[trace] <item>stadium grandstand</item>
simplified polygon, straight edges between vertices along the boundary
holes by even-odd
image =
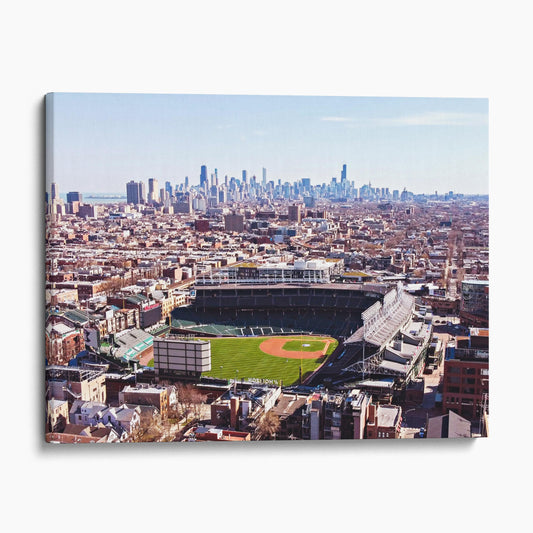
[[[177,332],[205,334],[216,336],[236,336],[302,334],[325,334],[337,337],[348,337],[363,325],[361,314],[369,306],[378,301],[383,290],[368,290],[362,286],[337,284],[307,285],[279,284],[277,285],[256,285],[252,286],[232,285],[197,287],[195,301],[191,306],[177,308],[172,313],[172,329]]]
[[[414,297],[403,291],[402,284],[398,283],[397,287],[385,295],[383,302],[377,302],[362,313],[363,326],[344,341],[344,351],[349,355],[344,364],[337,365],[337,379],[341,376],[344,381],[351,377],[357,379],[387,379],[392,377],[399,385],[405,385],[422,371],[426,352],[432,337],[432,317],[424,312],[416,314]],[[357,354],[351,358],[349,354]]]
[[[175,309],[172,313],[172,331],[176,333],[218,337],[305,334],[331,335],[341,341],[325,364],[306,380],[306,385],[313,386],[324,385],[342,388],[343,384],[363,380],[392,381],[400,388],[419,372],[432,334],[430,318],[416,315],[414,297],[403,290],[403,285],[399,282],[392,289],[384,285],[350,284],[282,284],[252,285],[230,284],[196,287],[196,296],[191,305]]]

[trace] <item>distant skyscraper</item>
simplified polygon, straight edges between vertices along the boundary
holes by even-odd
[[[247,181],[247,172],[248,171],[244,170],[242,172],[242,177],[243,183],[246,183]]]
[[[172,186],[170,181],[166,181],[165,184],[165,191],[169,194],[167,195],[172,196]]]
[[[201,167],[200,182],[200,187],[203,188],[206,186],[208,186],[208,180],[207,169],[206,165],[202,165]]]
[[[78,192],[68,192],[67,195],[67,201],[68,203],[75,202],[82,202],[82,194]]]
[[[304,199],[304,204],[306,208],[312,208],[316,206],[315,200],[314,197],[310,196],[304,196],[303,201]]]
[[[51,194],[50,198],[52,202],[55,200],[59,200],[59,191],[57,183],[53,182],[51,184]]]
[[[267,179],[267,170],[268,169],[264,168],[262,170],[262,183],[263,187],[266,187]]]
[[[134,204],[139,203],[138,200],[138,188],[137,183],[132,180],[126,184],[127,199],[127,203],[130,204]]]
[[[148,199],[150,203],[155,203],[159,202],[159,197],[158,180],[153,178],[150,178],[148,182]]]
[[[244,216],[240,214],[237,214],[229,214],[224,216],[225,231],[232,232],[242,233],[244,230]]]
[[[347,177],[347,166],[348,165],[344,164],[342,169],[341,176],[341,182],[342,182],[346,181]]]
[[[301,216],[300,205],[293,205],[288,207],[288,217],[289,221],[293,221],[299,223],[301,222]]]
[[[132,180],[126,184],[127,194],[127,202],[133,204],[145,204],[145,187],[143,182],[136,182]]]

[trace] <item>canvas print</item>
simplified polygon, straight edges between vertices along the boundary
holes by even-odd
[[[489,435],[489,257],[488,100],[480,98],[423,98],[300,96],[54,93],[46,95],[45,280],[45,441],[58,444],[168,442],[475,438]]]

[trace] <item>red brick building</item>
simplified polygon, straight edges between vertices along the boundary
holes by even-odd
[[[63,323],[59,322],[57,323],[48,325],[45,331],[45,342],[46,358],[49,365],[65,365],[79,353],[85,349],[84,335],[81,329],[70,327]]]
[[[444,368],[442,403],[442,409],[444,414],[451,410],[462,416],[472,419],[479,416],[487,406],[489,389],[489,368],[488,351],[470,348],[459,348],[452,346],[447,349],[447,353]]]
[[[162,419],[166,419],[168,415],[169,401],[167,389],[166,387],[143,386],[131,386],[127,385],[119,394],[119,403],[133,404],[138,405],[153,406],[158,409]]]
[[[370,404],[368,410],[368,416],[366,428],[366,439],[391,439],[400,438],[401,425],[402,419],[401,414],[402,412],[401,407],[393,405],[382,405]]]

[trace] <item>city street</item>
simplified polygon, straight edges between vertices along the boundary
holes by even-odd
[[[428,419],[442,414],[441,409],[435,406],[437,390],[444,371],[444,357],[440,365],[430,374],[421,375],[424,379],[424,396],[422,405],[405,410],[402,414],[403,419],[401,433],[401,438],[419,438],[420,430],[422,428],[426,429]],[[447,334],[434,333],[434,335],[440,338],[443,343],[443,351],[451,337]]]

